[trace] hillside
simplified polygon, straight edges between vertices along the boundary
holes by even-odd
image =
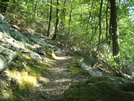
[[[12,25],[7,22],[4,16],[0,14],[0,70],[1,74],[0,75],[0,100],[3,101],[42,101],[90,101],[97,101],[94,96],[93,91],[92,99],[88,98],[88,93],[84,88],[82,93],[79,89],[82,87],[90,87],[90,82],[96,83],[91,86],[90,90],[96,91],[97,89],[94,89],[94,86],[98,86],[98,82],[103,88],[98,88],[103,90],[108,89],[101,85],[109,83],[108,87],[112,86],[116,92],[116,87],[114,88],[114,85],[122,86],[123,90],[122,89],[118,89],[121,95],[117,100],[113,99],[112,101],[119,101],[122,96],[126,95],[126,99],[121,101],[130,100],[128,101],[133,101],[134,95],[134,82],[130,80],[130,81],[120,78],[114,78],[115,82],[111,84],[111,79],[109,80],[110,76],[115,76],[108,69],[104,70],[99,67],[98,63],[103,64],[101,61],[96,58],[88,56],[81,51],[76,51],[72,48],[57,40],[56,41],[48,39],[47,37],[41,37],[35,34],[27,32],[28,33],[21,33],[19,28],[15,25]],[[98,95],[97,99],[102,96],[96,92],[94,93]],[[119,72],[120,76],[124,77],[124,75]],[[106,82],[99,82],[104,80],[106,79]],[[82,95],[79,100],[79,94]],[[118,72],[115,70],[113,70],[114,72]],[[107,78],[103,77],[107,75]],[[99,78],[93,78],[97,76]],[[116,81],[119,81],[116,85]],[[103,97],[101,101],[104,101]],[[129,79],[133,77],[131,77],[131,75]],[[91,81],[87,81],[91,79]],[[107,88],[111,91],[111,89]],[[84,95],[81,94],[84,93]],[[128,74],[127,77],[128,79]]]
[[[1,67],[0,65],[1,79],[1,98],[7,99],[11,99],[17,100],[18,98],[23,101],[29,101],[32,99],[36,100],[45,101],[42,99],[47,99],[47,101],[55,100],[60,101],[57,99],[61,99],[61,96],[64,91],[64,90],[68,89],[69,85],[70,85],[81,80],[85,80],[89,78],[90,77],[86,76],[88,73],[80,68],[77,67],[77,64],[82,57],[74,53],[69,50],[69,47],[64,47],[61,42],[61,44],[55,41],[50,40],[45,38],[41,38],[38,36],[34,34],[30,33],[23,33],[23,34],[19,32],[16,26],[11,26],[6,20],[3,15],[0,15],[0,23],[1,21],[0,28],[0,44],[1,42],[0,49],[0,59]],[[99,74],[95,74],[95,72],[91,70],[91,75],[97,75]],[[74,55],[78,57],[76,57],[72,56]],[[30,96],[25,96],[28,94]]]

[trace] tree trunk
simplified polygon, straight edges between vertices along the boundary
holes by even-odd
[[[71,3],[71,8],[69,12],[69,16],[68,27],[69,25],[68,30],[68,35],[71,31],[70,30],[71,28],[70,27],[72,19],[72,1],[70,1]]]
[[[56,14],[56,18],[55,29],[54,36],[53,34],[52,40],[55,40],[57,35],[58,29],[59,17],[59,10],[58,6],[59,4],[59,0],[57,0],[57,5]]]
[[[48,29],[47,36],[51,35],[50,34],[50,30],[52,17],[52,0],[48,1],[50,2],[50,12],[49,16]]]
[[[7,9],[9,0],[1,0],[0,3],[0,11],[3,13],[5,13]]]
[[[108,45],[112,44],[111,43],[111,34],[109,28],[110,27],[109,24],[110,20],[107,19],[109,19],[108,16],[109,11],[108,13],[109,5],[109,3],[107,2],[106,15],[106,40]]]
[[[100,42],[102,34],[102,29],[101,22],[102,12],[103,0],[101,0],[100,6],[99,19],[99,37],[98,42],[97,51],[99,51],[100,46]]]
[[[111,12],[111,27],[110,25],[111,30],[112,40],[113,56],[117,57],[115,58],[115,62],[118,64],[119,64],[120,56],[120,47],[119,38],[119,34],[117,28],[118,30],[117,21],[117,13],[116,4],[116,0],[110,0]]]
[[[65,23],[66,11],[66,7],[65,9],[66,6],[66,2],[68,1],[64,0],[63,3],[64,7],[61,14],[61,20],[62,32],[66,31],[65,30]]]

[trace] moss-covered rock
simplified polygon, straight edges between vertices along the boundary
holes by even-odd
[[[116,77],[92,77],[92,78],[86,81],[82,81],[76,84],[70,86],[70,88],[64,92],[62,99],[64,101],[134,101],[134,82],[132,81],[127,80],[122,78]]]

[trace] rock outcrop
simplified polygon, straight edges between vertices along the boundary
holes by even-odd
[[[80,59],[78,62],[78,66],[84,70],[86,70],[91,77],[98,76],[102,76],[102,72],[96,70],[91,67],[91,65],[88,66],[88,65],[84,63],[84,58]]]
[[[87,81],[82,81],[76,84],[71,85],[69,89],[65,91],[62,98],[64,99],[61,101],[134,101],[134,81],[130,81],[122,78],[116,77],[93,77]]]
[[[7,63],[8,65],[8,63],[6,59],[3,55],[0,55],[0,72],[4,71],[8,66]]]
[[[16,58],[17,58],[17,53],[27,53],[34,59],[38,62],[42,59],[40,55],[41,54],[45,55],[46,54],[45,50],[42,50],[46,47],[50,47],[49,46],[45,41],[41,39],[36,35],[31,33],[27,33],[23,34],[16,31],[16,29],[11,28],[11,26],[6,20],[4,16],[0,14],[0,61],[1,65],[0,68],[0,72],[3,72],[7,68],[9,63]],[[37,47],[40,46],[40,49]]]

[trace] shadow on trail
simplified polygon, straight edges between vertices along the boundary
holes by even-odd
[[[23,96],[21,97],[24,98],[19,101],[62,101],[62,95],[66,89],[68,89],[70,85],[77,82],[81,80],[85,80],[89,78],[86,76],[80,75],[82,74],[75,75],[71,75],[71,72],[69,70],[71,59],[72,58],[64,58],[67,56],[63,57],[61,58],[63,59],[60,59],[56,60],[56,64],[52,64],[51,67],[49,67],[47,72],[42,75],[42,77],[38,78],[39,85],[35,87],[32,87],[28,90],[31,92],[27,94],[27,93]],[[25,93],[24,91],[23,93]]]

